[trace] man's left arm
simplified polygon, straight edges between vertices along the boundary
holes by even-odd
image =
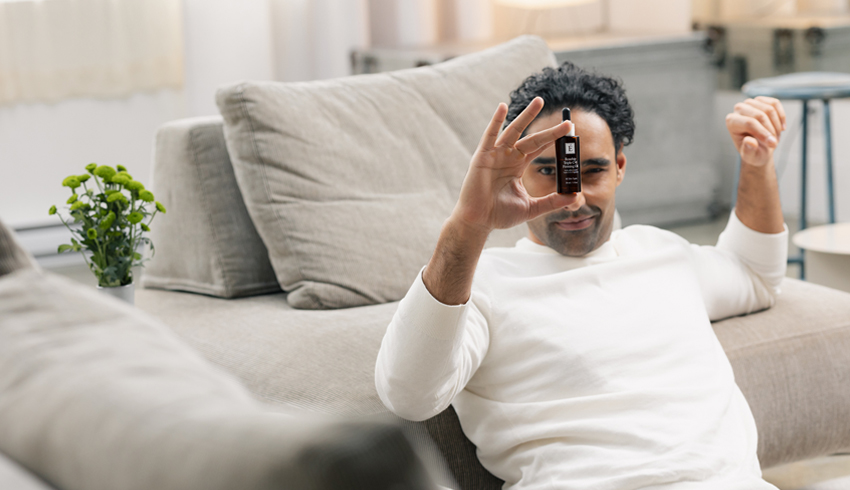
[[[712,320],[748,313],[772,306],[785,273],[787,261],[787,229],[784,223],[774,163],[774,153],[786,124],[785,113],[779,100],[766,97],[758,97],[736,104],[733,112],[726,116],[727,129],[741,157],[741,164],[736,206],[725,231],[721,234],[716,247],[717,258],[703,268],[702,280],[707,309]]]
[[[736,214],[741,223],[754,231],[767,234],[781,233],[785,230],[774,163],[774,152],[782,132],[786,126],[785,112],[780,102],[776,99],[765,97],[758,97],[754,99],[749,99],[736,105],[733,112],[726,116],[726,126],[741,157],[741,167],[737,195]]]

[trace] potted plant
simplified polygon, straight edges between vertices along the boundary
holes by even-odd
[[[142,266],[145,261],[137,250],[140,245],[149,245],[154,254],[153,242],[143,234],[150,231],[150,224],[158,212],[166,213],[166,209],[142,183],[133,179],[124,166],[113,167],[91,163],[85,167],[87,173],[69,176],[63,180],[62,185],[70,188],[72,194],[66,203],[70,219],[63,218],[55,205],[50,208],[49,215],[57,214],[63,223],[72,233],[71,243],[59,245],[58,252],[75,251],[81,252],[87,264],[98,280],[98,288],[133,305],[134,291],[132,266]],[[80,225],[72,229],[69,222]]]

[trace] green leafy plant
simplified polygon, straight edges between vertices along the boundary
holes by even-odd
[[[57,215],[72,234],[71,244],[61,244],[57,252],[76,251],[82,252],[87,264],[97,278],[101,287],[123,286],[132,283],[132,266],[142,266],[148,259],[143,259],[137,248],[143,244],[149,245],[153,256],[154,251],[153,242],[143,234],[150,231],[150,224],[158,212],[165,213],[166,209],[142,183],[133,179],[123,166],[112,167],[91,163],[85,167],[87,173],[69,176],[63,180],[62,185],[70,188],[72,194],[66,202],[70,218],[66,219],[59,214],[55,205],[49,209],[49,215]],[[69,224],[80,224],[79,228],[73,229]]]

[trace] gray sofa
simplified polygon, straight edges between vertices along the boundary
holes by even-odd
[[[374,364],[383,334],[401,296],[431,252],[439,225],[451,208],[474,146],[492,111],[524,77],[555,62],[545,43],[535,38],[521,38],[507,44],[435,66],[401,72],[297,84],[244,83],[221,90],[218,101],[224,116],[177,121],[162,127],[157,134],[152,189],[169,210],[152,224],[156,253],[145,271],[136,299],[137,309],[159,320],[203,357],[236,378],[269,413],[299,411],[346,418],[389,417],[374,388]],[[737,381],[752,407],[759,431],[759,459],[765,467],[850,449],[850,294],[788,279],[776,305],[770,310],[713,324],[732,363]],[[467,490],[500,488],[500,482],[481,467],[451,408],[429,421],[405,424],[410,438],[424,444],[433,439],[438,450],[422,452],[438,483]],[[491,236],[491,245],[510,245],[526,231],[521,227]],[[4,414],[0,403],[0,437]]]

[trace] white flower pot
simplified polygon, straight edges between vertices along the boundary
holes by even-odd
[[[107,287],[96,286],[99,290],[106,294],[129,303],[130,305],[134,305],[134,282],[123,286]]]

